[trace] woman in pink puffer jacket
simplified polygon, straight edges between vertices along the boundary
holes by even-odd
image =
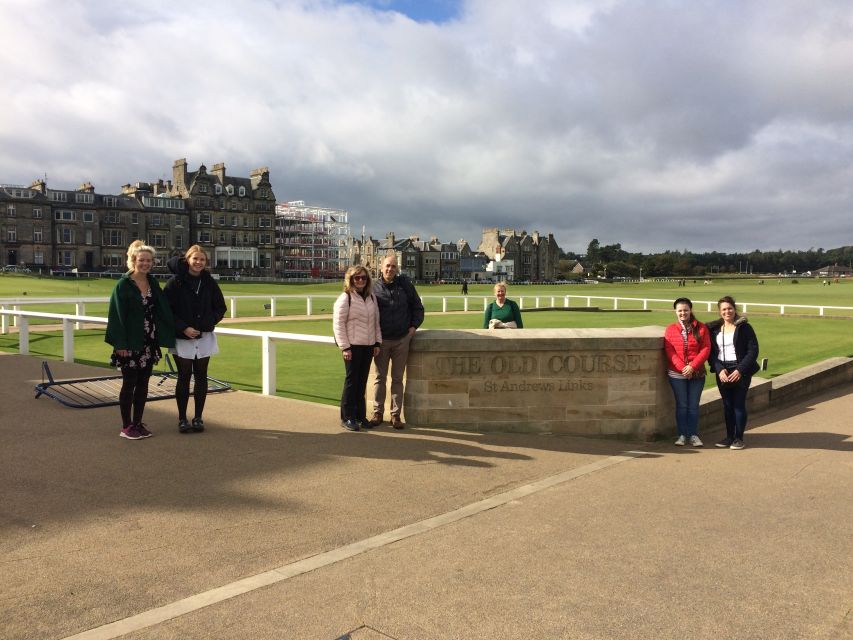
[[[371,361],[378,354],[381,337],[378,306],[372,292],[372,280],[366,268],[362,266],[353,266],[347,270],[344,280],[344,291],[335,302],[333,312],[333,329],[336,342],[341,350],[345,366],[345,378],[341,402],[341,423],[344,428],[353,431],[372,428],[366,417],[365,396]]]

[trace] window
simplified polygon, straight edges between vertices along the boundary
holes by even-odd
[[[124,246],[124,231],[113,229],[104,230],[102,235],[103,239],[103,244],[106,246]]]
[[[265,198],[267,197],[267,193],[265,188],[262,188],[258,190],[258,197],[261,198]]]
[[[66,227],[62,228],[57,228],[57,242],[64,244],[69,244],[73,243],[74,239],[73,230],[69,228]]]
[[[225,245],[226,243],[226,236],[225,232],[219,232],[218,237],[218,241],[220,245]]]
[[[243,210],[245,211],[249,211],[249,201],[244,201],[243,204]]]
[[[33,254],[34,258],[34,263],[38,265],[43,265],[44,263],[44,255],[43,251],[39,250],[35,250]]]
[[[155,226],[161,226],[162,222],[162,219],[160,214],[153,214],[152,217],[152,225]]]
[[[238,210],[239,206],[239,202],[235,201],[234,200],[231,204],[231,210],[234,211]]]
[[[149,239],[149,243],[151,247],[158,248],[162,248],[166,247],[166,235],[163,233],[151,233]]]
[[[209,188],[207,183],[203,182],[202,181],[199,185],[199,192],[202,193],[208,193]]]
[[[272,238],[271,234],[267,233],[263,233],[259,235],[259,243],[262,244],[272,244]]]
[[[56,202],[67,202],[67,193],[61,192],[49,191],[48,194],[49,199]]]
[[[208,244],[211,243],[211,232],[206,230],[202,231],[201,230],[197,232],[197,241],[200,243],[204,243]]]
[[[240,186],[238,192],[239,196],[241,197],[245,197],[246,193],[246,189],[245,186]]]
[[[218,195],[222,193],[222,188],[221,184],[217,183],[216,185],[215,183],[215,194]]]
[[[90,211],[84,211],[83,214],[83,222],[87,222],[89,223],[94,222],[94,212]]]
[[[40,207],[34,207],[32,213],[32,217],[35,219],[41,219],[42,217],[42,211]]]
[[[43,230],[39,227],[35,227],[33,230],[33,243],[39,243],[43,242]]]
[[[183,236],[182,234],[175,234],[175,246],[179,248],[184,247]]]
[[[237,220],[237,216],[232,216],[231,221],[231,226],[237,226],[238,222]]]
[[[87,245],[91,245],[92,243],[93,237],[92,230],[90,229],[86,229],[85,232],[85,244]]]
[[[234,189],[233,185],[229,184],[226,188],[226,193],[230,196],[232,196],[234,193]]]
[[[197,224],[211,224],[211,213],[197,213]]]
[[[103,202],[105,207],[118,207],[118,198],[114,196],[103,196]]]
[[[139,222],[139,216],[138,212],[132,212],[131,215],[131,223],[134,224],[138,224]]]
[[[77,203],[90,204],[94,203],[94,194],[90,193],[75,193],[75,202]]]
[[[219,204],[219,208],[223,211],[226,207],[226,202],[224,198],[220,198]]]
[[[72,221],[76,220],[75,212],[67,210],[55,210],[54,213],[54,219],[58,221]]]
[[[7,216],[10,217],[16,217],[16,206],[13,204],[8,204],[7,207]]]
[[[62,250],[57,252],[57,264],[60,266],[70,267],[74,266],[74,252],[72,251]]]
[[[272,222],[270,218],[266,217],[260,217],[258,220],[258,226],[262,228],[269,228],[272,226]]]
[[[119,212],[115,211],[111,211],[106,213],[104,220],[105,223],[110,224],[120,224],[120,216]]]
[[[7,242],[17,242],[17,232],[16,227],[7,227],[6,238]]]

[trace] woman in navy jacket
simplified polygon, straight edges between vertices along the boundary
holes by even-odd
[[[734,299],[728,295],[717,301],[720,319],[707,324],[711,335],[711,351],[710,365],[717,375],[717,384],[723,403],[727,434],[726,438],[716,444],[718,448],[744,449],[743,437],[747,421],[746,400],[752,377],[760,368],[757,361],[759,350],[759,346],[756,334],[745,318],[738,315]]]
[[[168,267],[174,275],[165,286],[165,294],[169,301],[175,320],[176,346],[172,351],[178,371],[176,394],[179,418],[178,428],[180,433],[199,432],[204,431],[203,413],[208,387],[207,371],[210,357],[219,351],[214,329],[226,312],[225,300],[218,284],[207,269],[208,260],[206,252],[198,245],[192,245],[183,257],[174,257],[168,261]],[[193,377],[194,417],[190,423],[187,418],[190,377]]]

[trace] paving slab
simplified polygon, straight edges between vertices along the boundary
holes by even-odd
[[[188,601],[186,613],[127,631],[126,638],[519,638],[816,638],[830,640],[853,637],[853,429],[853,388],[845,388],[781,412],[763,414],[747,435],[747,450],[679,449],[666,442],[645,444],[563,437],[413,429],[352,434],[339,429],[337,408],[240,392],[210,396],[204,434],[178,435],[172,401],[151,402],[145,416],[156,437],[135,443],[118,438],[117,407],[79,411],[31,394],[40,377],[39,360],[2,354],[0,401],[0,638],[97,637],[98,629]],[[104,370],[52,362],[56,377],[87,376]],[[204,607],[202,594],[236,589],[237,584],[253,587]],[[287,573],[306,561],[318,564],[314,570]]]

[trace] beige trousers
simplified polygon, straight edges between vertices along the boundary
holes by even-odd
[[[403,380],[411,339],[411,334],[397,339],[384,339],[380,346],[380,353],[373,359],[376,371],[373,387],[373,409],[375,413],[383,414],[386,396],[387,380],[390,364],[391,374],[391,400],[390,415],[400,418],[403,406],[404,390]]]

